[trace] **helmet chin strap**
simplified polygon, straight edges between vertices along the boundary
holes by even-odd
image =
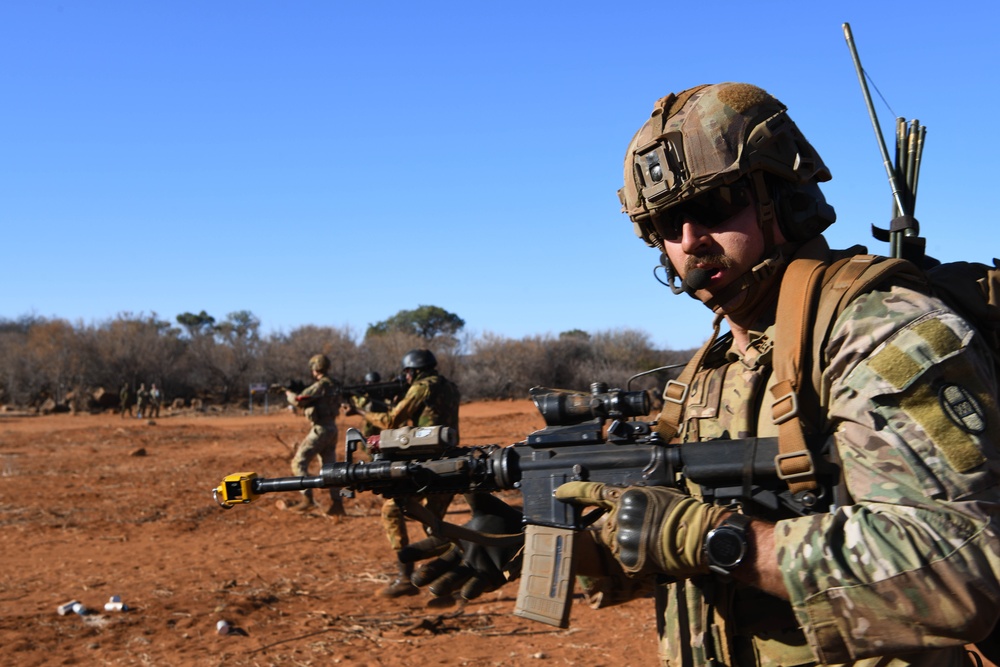
[[[761,307],[772,286],[780,276],[797,246],[793,243],[776,244],[774,231],[777,224],[774,204],[762,172],[758,170],[751,173],[757,212],[757,222],[762,234],[765,250],[761,261],[704,303],[717,314],[738,318],[750,314]],[[686,293],[696,299],[695,291],[707,286],[708,271],[693,270],[676,286],[675,281],[679,276],[667,256],[661,240],[661,263],[666,269],[668,279],[667,283],[674,294]]]
[[[793,244],[776,245],[774,231],[777,226],[774,201],[768,188],[762,171],[756,169],[750,175],[753,184],[757,213],[757,221],[764,243],[764,257],[760,262],[706,302],[715,313],[738,318],[751,314],[762,306],[773,285],[785,268],[794,250]]]
[[[782,272],[788,262],[788,256],[783,248],[779,247],[771,254],[704,303],[716,313],[731,317],[738,317],[750,313],[760,304],[762,295],[766,294]]]

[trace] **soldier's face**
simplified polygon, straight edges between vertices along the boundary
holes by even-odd
[[[680,277],[684,278],[693,268],[706,269],[709,273],[709,284],[694,294],[703,301],[709,300],[711,296],[737,279],[761,260],[765,249],[764,237],[757,222],[756,206],[751,203],[729,217],[704,223],[692,217],[684,217],[683,222],[676,225],[673,234],[664,235],[664,250]]]

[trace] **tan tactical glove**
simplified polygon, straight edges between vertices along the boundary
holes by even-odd
[[[577,533],[573,546],[573,563],[576,574],[576,589],[582,594],[590,607],[596,609],[609,607],[624,603],[637,598],[647,597],[654,592],[655,576],[632,576],[625,572],[603,540],[600,529],[589,529]]]
[[[560,486],[554,495],[557,499],[577,505],[593,506],[611,510],[602,530],[602,538],[627,573],[633,576],[660,573],[681,577],[710,573],[703,551],[705,536],[726,514],[728,510],[701,502],[679,491],[665,487],[616,487],[594,482],[570,482]]]

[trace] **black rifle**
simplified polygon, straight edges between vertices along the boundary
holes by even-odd
[[[365,397],[385,403],[393,403],[407,393],[408,387],[406,382],[402,377],[391,381],[357,385],[346,385],[341,387],[341,393],[346,396]]]
[[[231,475],[215,490],[216,499],[224,508],[254,500],[258,495],[278,491],[298,491],[310,488],[336,488],[365,491],[396,498],[434,493],[465,494],[518,489],[523,499],[525,554],[515,614],[563,628],[568,624],[573,578],[572,555],[575,532],[585,529],[597,516],[555,499],[554,491],[565,482],[581,480],[620,486],[664,486],[685,488],[686,480],[697,484],[705,501],[744,505],[757,516],[802,515],[828,509],[831,488],[821,485],[819,490],[792,495],[774,463],[779,453],[777,437],[668,444],[645,422],[625,419],[649,413],[646,392],[628,392],[595,384],[590,395],[534,388],[530,393],[548,425],[515,445],[454,448],[431,460],[406,459],[391,445],[371,462],[353,462],[350,457],[363,437],[354,428],[348,431],[347,461],[325,465],[318,476],[265,479],[248,472]],[[417,515],[444,537],[485,541],[430,518]]]

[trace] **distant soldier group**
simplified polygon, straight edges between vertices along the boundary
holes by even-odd
[[[135,417],[139,419],[145,418],[151,419],[160,417],[160,407],[162,403],[162,395],[155,383],[151,384],[150,389],[146,389],[145,383],[141,383],[136,393],[136,408]],[[126,381],[122,386],[119,393],[120,405],[119,410],[121,418],[132,417],[131,393],[129,385]]]

